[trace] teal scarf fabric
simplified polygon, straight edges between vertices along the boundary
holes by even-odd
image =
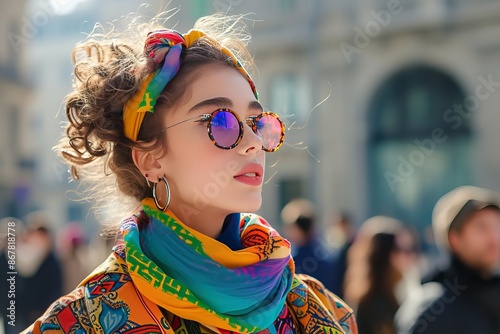
[[[138,259],[133,270],[138,274],[145,273],[144,278],[153,270],[166,278],[175,280],[179,291],[170,291],[168,287],[151,285],[158,294],[173,303],[187,296],[194,309],[184,314],[177,314],[184,318],[214,325],[220,328],[218,320],[210,321],[211,315],[228,323],[225,329],[243,332],[254,332],[271,327],[285,305],[287,294],[291,289],[294,273],[289,248],[289,243],[262,219],[256,215],[240,215],[240,227],[243,250],[232,251],[225,245],[194,231],[177,220],[174,215],[161,212],[144,204],[144,210],[151,220],[140,232],[134,220],[123,220],[121,227],[128,253],[133,251],[133,257]],[[199,307],[210,315],[199,318]]]

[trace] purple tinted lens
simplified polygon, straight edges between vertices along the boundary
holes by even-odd
[[[278,119],[271,115],[264,115],[257,123],[257,130],[256,134],[262,139],[263,145],[264,148],[270,150],[275,149],[279,144],[281,139],[282,133],[282,127],[281,123]]]
[[[236,117],[232,113],[225,111],[219,111],[212,117],[211,124],[211,129],[212,135],[214,139],[219,146],[226,147],[230,147],[236,143],[240,135],[240,126],[238,121]]]

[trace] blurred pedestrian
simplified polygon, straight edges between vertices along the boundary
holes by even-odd
[[[333,286],[333,253],[327,246],[326,242],[319,237],[316,227],[314,205],[308,200],[299,198],[291,201],[282,209],[281,216],[284,226],[285,237],[292,243],[292,254],[295,264],[295,268],[296,272],[306,274],[314,277],[323,283],[330,290]]]
[[[345,297],[356,309],[356,316],[360,333],[367,334],[393,334],[397,332],[394,324],[394,317],[403,300],[410,294],[414,286],[419,286],[419,274],[414,271],[416,256],[416,241],[410,232],[406,230],[401,222],[390,217],[377,216],[369,219],[362,225],[348,255],[348,267],[346,275]]]
[[[330,290],[343,299],[344,291],[345,274],[347,270],[347,254],[354,241],[356,231],[353,223],[350,217],[347,213],[342,213],[338,219],[334,222],[327,232],[327,237],[330,241],[329,244],[334,248],[332,288]]]
[[[436,273],[425,287],[435,295],[426,298],[408,308],[407,313],[418,315],[410,332],[427,334],[448,333],[461,334],[469,333],[496,334],[500,333],[500,196],[493,191],[471,186],[464,186],[453,190],[442,197],[437,203],[433,212],[433,228],[437,243],[451,254],[451,259],[448,267]]]
[[[35,321],[45,310],[51,303],[55,299],[59,298],[63,293],[63,284],[62,273],[60,263],[55,253],[54,242],[51,230],[53,224],[49,213],[44,211],[36,211],[29,214],[26,218],[26,231],[23,238],[18,242],[17,249],[17,269],[19,276],[19,307],[16,312],[19,318],[20,323],[29,324]]]
[[[71,222],[64,225],[59,231],[57,235],[57,255],[60,260],[63,274],[63,293],[66,294],[72,291],[86,276],[90,274],[93,269],[91,258],[93,254],[90,252],[88,247],[85,232],[78,222]]]

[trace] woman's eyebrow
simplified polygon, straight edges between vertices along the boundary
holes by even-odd
[[[208,99],[200,102],[190,108],[189,112],[208,106],[219,107],[224,107],[231,108],[233,107],[233,103],[229,98],[223,97],[216,97],[214,98]]]
[[[216,97],[214,98],[208,99],[200,102],[190,108],[189,112],[209,106],[220,108],[221,107],[233,108],[234,104],[233,104],[232,100],[226,97]],[[264,110],[261,104],[257,101],[251,101],[250,103],[249,101],[248,109],[257,110],[262,112]]]
[[[263,112],[264,110],[262,105],[257,101],[251,101],[249,104],[248,108],[251,109],[257,110]]]

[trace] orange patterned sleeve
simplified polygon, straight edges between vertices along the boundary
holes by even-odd
[[[83,299],[84,297],[84,290],[80,287],[69,294],[58,299],[47,309],[45,313],[30,326],[20,333],[25,334],[56,334],[69,332],[70,327],[65,329],[63,320],[69,315],[71,315],[71,308],[76,309],[84,307]]]
[[[306,284],[314,293],[316,296],[329,311],[332,312],[336,320],[340,325],[346,334],[358,334],[358,330],[354,312],[351,307],[346,304],[343,300],[327,289],[324,286],[320,281],[310,276],[302,274],[296,274],[296,277]]]

